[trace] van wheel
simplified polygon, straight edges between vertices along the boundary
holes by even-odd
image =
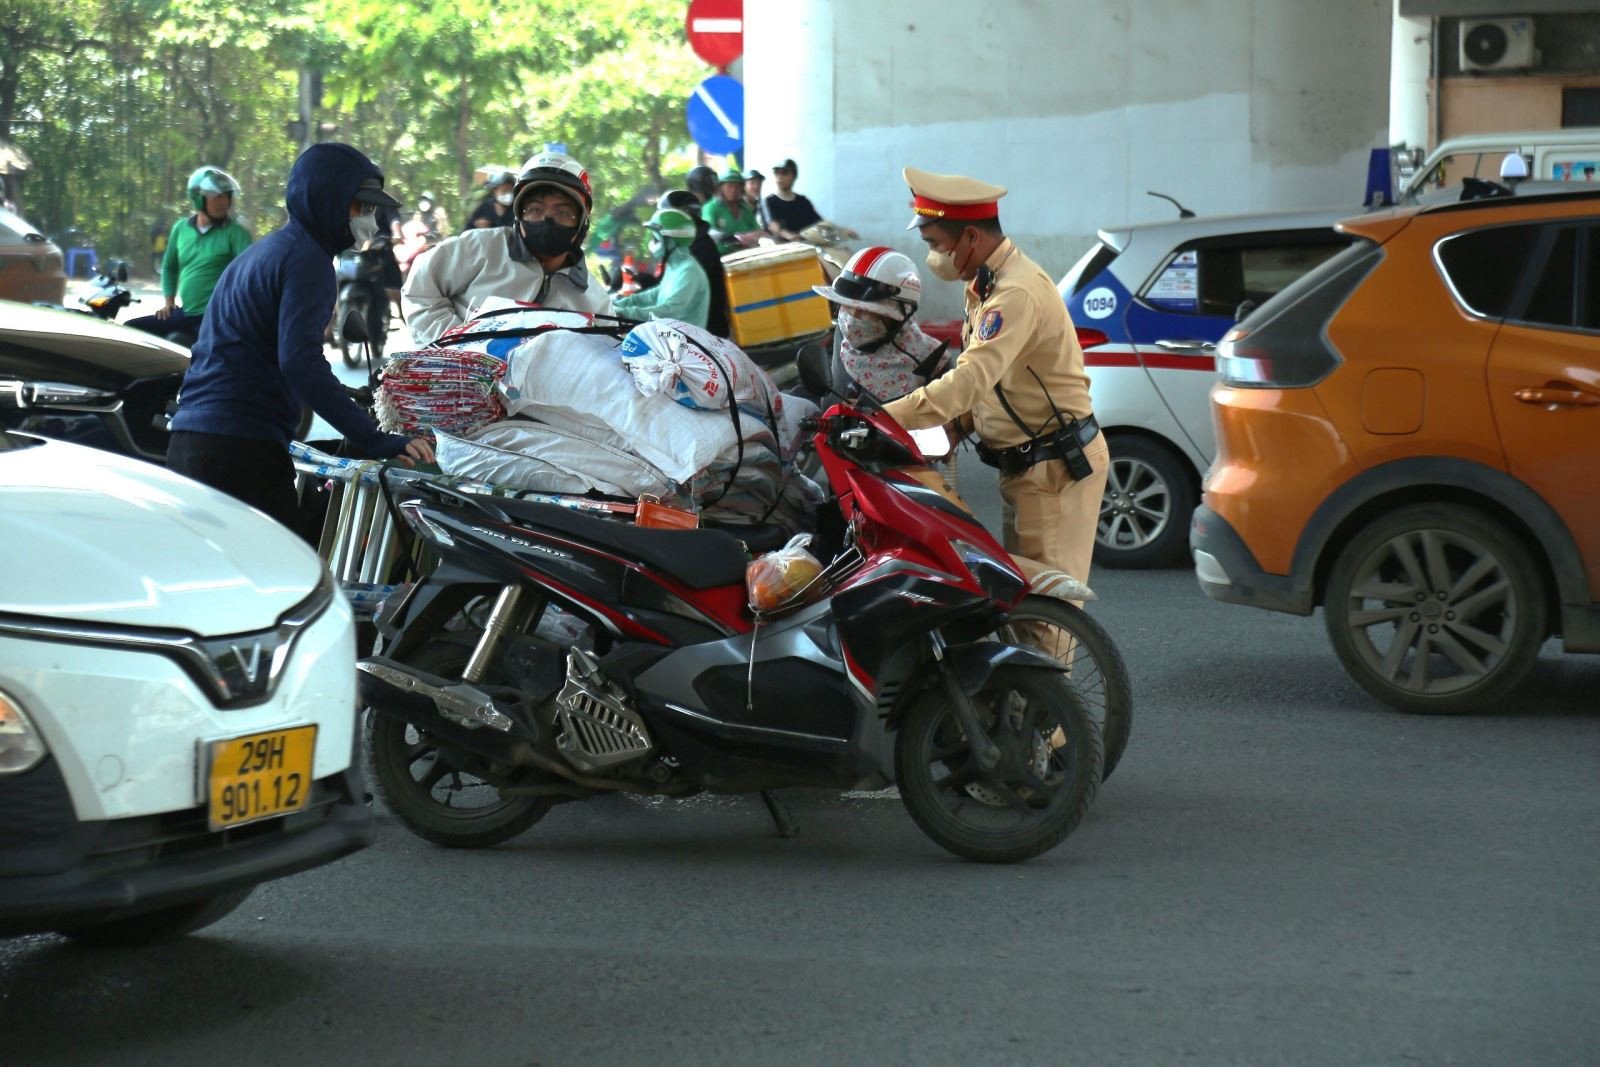
[[[1094,558],[1097,564],[1117,568],[1153,568],[1187,563],[1189,525],[1197,500],[1196,484],[1186,462],[1164,445],[1141,436],[1119,436],[1109,440],[1111,466],[1101,502]]]
[[[1426,714],[1452,714],[1493,708],[1526,678],[1548,633],[1547,593],[1529,550],[1502,524],[1471,508],[1443,503],[1413,505],[1383,516],[1352,538],[1332,567],[1325,598],[1325,622],[1334,648],[1349,675],[1372,695],[1403,711]]]

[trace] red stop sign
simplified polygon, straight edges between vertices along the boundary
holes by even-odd
[[[720,68],[727,66],[743,54],[743,0],[691,0],[686,20],[687,39],[695,53],[710,65]]]

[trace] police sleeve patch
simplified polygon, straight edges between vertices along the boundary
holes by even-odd
[[[990,340],[1000,333],[1003,323],[1003,318],[999,309],[991,309],[985,313],[980,323],[978,333],[980,340]]]

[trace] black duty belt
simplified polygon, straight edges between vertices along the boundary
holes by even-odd
[[[1082,449],[1092,443],[1100,431],[1096,418],[1092,414],[1083,419],[1073,419],[1068,429],[1052,434],[1039,436],[1028,442],[1015,446],[994,449],[979,442],[976,449],[980,461],[1011,476],[1026,472],[1038,463],[1059,459],[1067,462],[1074,477],[1080,479],[1087,476],[1087,472],[1080,474],[1078,464],[1087,464]]]

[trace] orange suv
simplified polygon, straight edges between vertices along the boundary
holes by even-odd
[[[1600,193],[1469,183],[1468,199],[1359,217],[1341,225],[1356,243],[1268,301],[1222,341],[1212,404],[1219,448],[1190,532],[1201,589],[1214,599],[1303,615],[1322,605],[1332,644],[1351,677],[1377,697],[1408,712],[1447,713],[1492,707],[1527,677],[1546,638],[1560,634],[1567,652],[1600,652]]]

